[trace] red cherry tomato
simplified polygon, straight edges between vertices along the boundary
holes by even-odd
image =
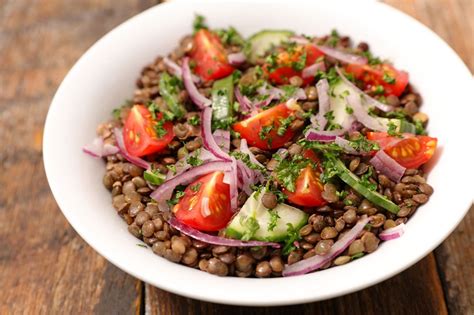
[[[154,120],[149,110],[144,105],[134,105],[128,114],[123,131],[125,147],[130,154],[138,157],[158,152],[167,147],[174,137],[172,122],[163,122],[161,113],[156,116],[156,120]],[[162,124],[161,129],[162,134],[158,135],[155,127],[160,124]]]
[[[304,66],[306,67],[314,64],[319,57],[324,56],[324,54],[320,51],[313,45],[309,44],[303,46],[299,46],[295,48],[292,52],[284,51],[280,52],[277,57],[277,65],[276,69],[269,71],[270,65],[268,64],[264,65],[264,69],[267,71],[270,81],[276,84],[280,85],[289,83],[289,79],[294,76],[300,76],[303,80],[303,85],[307,85],[312,83],[315,77],[302,78],[302,70],[296,70],[295,65],[302,57],[303,53],[307,54],[306,55],[306,61]]]
[[[217,231],[225,227],[230,220],[233,214],[230,204],[230,190],[229,185],[223,182],[224,172],[215,172],[204,176],[197,180],[186,188],[183,196],[178,203],[174,206],[173,211],[177,219],[181,222],[201,231]]]
[[[294,192],[289,191],[284,188],[283,191],[288,197],[288,201],[299,206],[312,207],[320,206],[326,204],[326,201],[322,198],[321,194],[323,190],[323,186],[320,181],[319,178],[320,173],[318,172],[309,165],[301,171],[301,172],[297,179],[295,184],[296,188]]]
[[[293,115],[296,110],[299,106],[294,104],[293,108],[285,103],[282,103],[269,109],[263,111],[245,120],[239,122],[233,125],[233,129],[237,132],[239,132],[242,138],[246,139],[249,145],[257,147],[264,150],[280,148],[294,136],[294,132],[289,127],[282,133],[278,130],[281,125],[283,120]]]
[[[392,66],[388,64],[368,65],[350,64],[345,67],[346,72],[353,74],[355,78],[364,82],[365,86],[365,90],[375,92],[378,86],[382,86],[384,90],[384,95],[394,95],[398,96],[402,94],[408,83],[409,77],[407,72],[403,71],[399,71]]]
[[[195,63],[194,71],[205,81],[210,81],[225,77],[231,74],[235,70],[228,62],[225,50],[218,36],[207,29],[200,29],[194,36],[194,45],[191,56]]]
[[[398,139],[381,132],[367,132],[367,138],[378,143],[383,150],[401,165],[407,168],[416,169],[431,159],[436,149],[437,143],[437,138],[425,136],[411,136],[399,141],[394,141]]]

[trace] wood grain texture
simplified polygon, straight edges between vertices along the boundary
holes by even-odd
[[[0,0],[0,146],[0,294],[0,314],[134,314],[333,314],[447,314],[474,314],[474,273],[473,232],[474,211],[470,212],[460,226],[436,251],[403,273],[376,286],[339,298],[312,304],[273,308],[237,307],[207,303],[181,297],[146,285],[114,267],[90,248],[70,227],[60,212],[49,191],[42,164],[41,150],[42,128],[50,100],[61,80],[78,57],[95,41],[119,23],[152,5],[157,1],[145,0],[115,1],[111,0],[85,0],[77,1],[43,0],[32,1]],[[470,69],[474,71],[473,0],[387,0],[386,2],[410,14],[435,31],[458,52]]]
[[[182,297],[147,285],[146,290],[146,303],[145,314],[150,315],[180,314],[199,315],[223,314],[230,315],[244,314],[269,315],[298,314],[302,315],[321,314],[347,314],[356,315],[385,314],[448,314],[444,301],[442,289],[436,269],[435,257],[431,254],[417,264],[401,274],[380,284],[364,290],[338,298],[320,302],[290,306],[280,307],[241,307],[209,303]]]
[[[0,1],[0,144],[0,263],[0,314],[106,314],[112,310],[117,314],[128,314],[139,313],[142,290],[142,283],[118,269],[97,254],[74,232],[60,212],[50,192],[43,169],[41,150],[42,129],[51,98],[62,79],[77,58],[97,39],[122,21],[152,5],[152,1],[142,0],[123,2],[118,6],[114,0],[68,1],[55,0],[41,1],[12,1]]]
[[[435,250],[435,254],[439,272],[444,290],[448,309],[451,314],[474,314],[474,247],[474,205],[456,230]],[[385,2],[411,15],[429,27],[439,35],[459,54],[470,70],[474,74],[474,1],[470,0],[386,0]]]

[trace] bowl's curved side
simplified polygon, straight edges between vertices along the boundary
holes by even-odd
[[[460,59],[440,38],[413,19],[381,3],[335,1],[321,2],[266,0],[255,3],[249,0],[221,2],[217,0],[187,1],[176,0],[150,9],[124,23],[105,36],[89,49],[74,66],[64,80],[53,99],[45,125],[43,151],[47,177],[54,196],[67,219],[84,240],[116,266],[140,279],[166,290],[193,298],[220,303],[247,305],[285,305],[320,300],[352,292],[384,280],[409,267],[438,245],[460,222],[472,202],[468,179],[473,178],[472,169],[465,169],[470,155],[465,154],[464,140],[456,130],[461,123],[469,127],[473,108],[465,106],[462,115],[446,109],[447,104],[464,104],[472,88],[471,75]],[[343,33],[368,41],[378,54],[395,60],[397,65],[410,71],[412,81],[424,96],[425,109],[431,118],[430,131],[437,136],[445,151],[430,175],[430,180],[436,191],[427,205],[423,206],[409,222],[407,231],[403,237],[382,245],[376,252],[350,264],[299,277],[268,279],[219,278],[199,271],[169,262],[136,245],[138,241],[127,232],[126,226],[112,208],[109,193],[102,185],[103,163],[81,154],[81,146],[93,139],[95,127],[110,115],[110,111],[130,95],[133,90],[135,76],[146,62],[154,59],[157,54],[166,54],[173,48],[177,39],[189,32],[194,11],[206,15],[213,26],[234,25],[246,35],[263,28],[289,28],[306,33],[325,33],[335,26]],[[438,60],[445,60],[444,75],[449,79],[443,79],[431,65],[437,64]],[[304,5],[312,15],[303,15],[300,8]],[[402,44],[406,47],[416,47],[416,50],[400,49]],[[449,199],[455,194],[462,196],[454,201]],[[383,25],[383,28],[370,28],[371,25]],[[451,185],[454,180],[460,185]],[[451,209],[448,216],[445,209]]]

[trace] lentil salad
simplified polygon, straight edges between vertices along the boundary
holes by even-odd
[[[167,57],[160,57],[143,69],[132,101],[114,111],[114,119],[98,126],[99,138],[84,151],[106,159],[105,187],[112,191],[112,205],[129,226],[129,231],[152,248],[153,252],[169,260],[221,276],[257,277],[290,276],[348,263],[376,250],[381,240],[388,240],[402,235],[404,224],[420,205],[426,203],[433,191],[420,167],[431,158],[436,147],[436,139],[424,135],[428,117],[419,111],[421,97],[409,84],[408,73],[396,69],[388,62],[372,56],[366,42],[352,48],[350,39],[335,32],[323,37],[296,36],[292,31],[263,30],[244,40],[234,28],[210,30],[202,17],[196,17],[194,33],[182,39],[178,48]]]

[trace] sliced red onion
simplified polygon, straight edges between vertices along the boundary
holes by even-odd
[[[308,140],[313,141],[327,142],[331,142],[335,140],[337,135],[338,136],[343,135],[345,131],[341,129],[337,130],[326,131],[322,131],[313,129],[309,129],[305,134],[305,138]]]
[[[329,110],[330,106],[329,91],[329,85],[327,79],[320,79],[316,85],[316,88],[318,93],[319,109],[318,114],[311,117],[311,122],[313,127],[321,130],[325,130],[324,129],[327,123],[326,114]]]
[[[82,149],[84,153],[88,154],[93,157],[98,158],[104,157],[115,154],[119,152],[119,148],[115,146],[108,143],[104,143],[103,139],[101,137],[97,137],[89,144],[84,146]]]
[[[252,103],[247,97],[242,95],[240,90],[237,85],[234,90],[234,93],[236,97],[236,99],[239,104],[242,111],[249,112],[253,110],[254,109],[254,105]]]
[[[343,62],[353,64],[361,64],[363,65],[368,63],[368,61],[366,57],[361,56],[348,53],[339,50],[335,48],[329,47],[327,46],[315,45],[318,49],[324,53],[324,54]]]
[[[170,59],[166,57],[163,59],[164,64],[168,67],[169,71],[174,75],[179,78],[182,79],[182,70],[180,66]],[[198,83],[200,82],[200,78],[194,75],[191,75],[192,79],[194,83]]]
[[[216,171],[221,171],[225,172],[231,170],[231,163],[223,161],[218,161],[214,162],[209,162],[193,168],[171,179],[166,181],[162,184],[154,191],[150,195],[153,199],[161,203],[165,210],[169,209],[164,201],[166,201],[170,199],[175,188],[179,185],[186,185],[194,180],[199,177]]]
[[[181,174],[191,168],[192,168],[192,165],[191,165],[187,162],[188,156],[187,156],[175,162],[175,170],[173,171],[169,170],[167,174],[166,180],[172,179],[173,178]],[[194,152],[199,152],[198,156],[197,156],[199,160],[203,161],[203,163],[207,162],[216,161],[220,161],[220,159],[218,158],[213,154],[207,150],[203,148],[199,148],[198,151],[195,151],[189,155],[194,155]]]
[[[257,179],[253,171],[243,162],[237,159],[237,163],[238,177],[239,175],[242,181],[241,188],[246,194],[250,196],[251,195],[253,191],[251,187],[256,184],[257,180]]]
[[[185,88],[194,104],[195,104],[201,109],[210,106],[212,102],[207,98],[202,95],[198,90],[193,81],[191,71],[189,67],[189,58],[184,56],[182,63],[182,73],[183,81]]]
[[[350,141],[347,140],[341,137],[337,136],[335,139],[335,143],[341,147],[346,153],[353,154],[359,154],[359,152],[353,148],[350,144]]]
[[[307,67],[303,69],[302,73],[302,77],[304,78],[308,78],[315,77],[315,76],[318,72],[319,71],[326,71],[326,68],[324,62],[321,61]]]
[[[268,97],[265,101],[269,104],[271,100],[276,99],[280,99],[284,97],[285,95],[285,91],[281,89],[277,88],[265,83],[265,84],[258,88],[257,91],[260,95],[264,96],[268,96]],[[295,90],[294,94],[289,96],[298,100],[305,100],[307,97],[305,92],[303,88],[299,88]],[[253,105],[259,107],[260,107],[255,104]],[[270,99],[269,102],[267,99]],[[260,103],[263,101],[259,102]]]
[[[250,161],[254,164],[258,165],[260,167],[265,168],[256,158],[255,156],[249,149],[246,139],[241,139],[240,144],[240,148],[239,148],[241,152],[247,154],[249,157]]]
[[[123,132],[122,129],[116,128],[115,127],[114,132],[115,138],[119,149],[122,156],[131,163],[139,167],[146,169],[151,169],[151,164],[148,162],[138,157],[132,155],[128,153],[124,144],[123,136]]]
[[[212,108],[206,106],[201,113],[201,133],[204,147],[217,157],[223,160],[227,161],[231,161],[229,154],[223,151],[216,142],[212,133],[211,125],[212,123]]]
[[[282,276],[293,276],[305,274],[318,269],[325,265],[344,251],[359,235],[363,230],[365,226],[369,221],[369,219],[365,214],[351,230],[346,233],[342,238],[335,242],[327,254],[323,255],[316,255],[306,259],[300,261],[291,265],[286,265],[283,271]]]
[[[352,93],[347,96],[347,101],[353,110],[353,114],[360,123],[369,128],[373,130],[387,132],[387,127],[374,117],[370,116],[366,110],[362,105],[360,96]]]
[[[235,158],[236,157],[231,157],[231,171],[225,173],[224,182],[228,183],[229,184],[230,199],[231,205],[231,209],[235,211],[237,209],[238,205],[238,175],[237,162]],[[226,175],[227,177],[228,182],[226,180]]]
[[[237,53],[233,53],[228,55],[227,57],[229,64],[233,65],[234,66],[238,66],[246,62],[246,57],[244,53],[243,52],[239,52]]]
[[[385,112],[393,111],[394,107],[390,105],[382,103],[378,101],[362,91],[358,87],[345,77],[345,76],[338,67],[336,67],[336,71],[343,81],[354,90],[354,92],[360,95],[364,98],[364,100],[367,105],[376,107],[381,110]]]
[[[375,169],[379,172],[385,175],[390,179],[395,182],[399,182],[403,176],[405,172],[406,168],[401,165],[391,157],[383,150],[379,150],[369,162],[375,167]]]
[[[382,240],[386,241],[395,239],[400,237],[404,234],[405,230],[405,225],[406,224],[402,223],[401,224],[383,231],[379,234],[379,238]]]
[[[230,149],[230,131],[226,130],[218,129],[214,131],[213,136],[217,145],[225,152],[228,153]]]
[[[280,244],[272,242],[252,241],[243,241],[227,238],[217,236],[204,233],[197,230],[193,228],[178,221],[175,217],[171,217],[168,222],[172,227],[184,234],[192,238],[203,242],[209,244],[226,246],[237,247],[247,247],[266,246],[270,246],[274,248],[280,248]]]

